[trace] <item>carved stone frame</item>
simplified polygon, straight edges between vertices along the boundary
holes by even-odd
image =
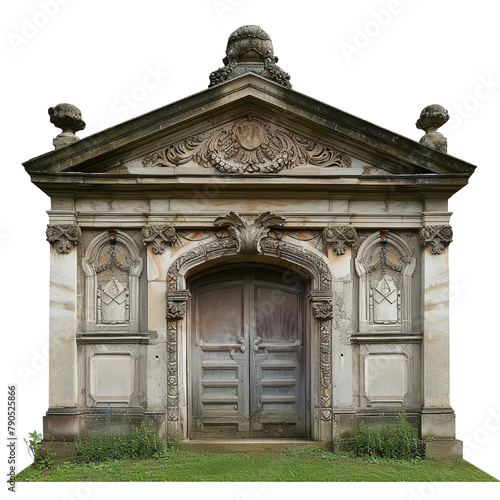
[[[275,258],[278,265],[284,261],[305,270],[310,277],[311,291],[309,295],[313,308],[313,327],[311,333],[311,347],[313,359],[320,360],[319,366],[313,366],[311,376],[313,383],[311,399],[312,429],[312,436],[314,440],[331,441],[332,397],[332,277],[328,266],[321,256],[301,247],[265,236],[260,243],[261,256]],[[180,347],[185,341],[187,333],[187,321],[185,313],[190,294],[186,287],[186,274],[192,269],[202,264],[224,257],[237,255],[238,243],[234,238],[215,238],[193,248],[190,244],[183,253],[170,265],[167,276],[167,350],[168,354],[167,377],[167,432],[169,436],[186,437],[187,407],[186,387],[180,389],[181,375],[186,373],[186,361]],[[320,421],[326,422],[326,427],[320,425]]]
[[[408,333],[412,332],[411,325],[411,279],[416,267],[416,259],[412,255],[410,248],[404,240],[391,232],[383,235],[382,237],[380,232],[376,232],[366,238],[360,246],[355,261],[355,268],[360,279],[359,290],[359,333],[391,332]],[[386,245],[394,247],[401,256],[403,263],[401,273],[402,282],[401,291],[402,296],[398,298],[400,305],[399,319],[398,324],[380,324],[378,325],[370,324],[370,299],[368,279],[368,273],[369,259],[374,248],[379,245]]]
[[[139,278],[141,274],[143,266],[143,260],[140,256],[140,252],[135,242],[129,235],[122,231],[116,231],[115,244],[124,246],[130,253],[132,260],[129,275],[129,319],[128,324],[120,324],[114,325],[102,324],[98,324],[97,277],[94,260],[100,249],[110,242],[110,236],[108,231],[101,233],[92,240],[86,251],[85,256],[82,260],[82,264],[85,275],[86,310],[85,333],[137,333],[139,330]]]

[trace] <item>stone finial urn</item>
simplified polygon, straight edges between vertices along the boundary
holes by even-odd
[[[82,119],[82,117],[80,109],[73,105],[66,103],[61,103],[48,109],[48,112],[50,116],[50,122],[63,131],[55,138],[53,142],[55,149],[59,149],[79,140],[79,138],[75,135],[77,131],[84,129],[86,124]]]
[[[224,67],[218,69],[210,74],[210,87],[238,77],[244,74],[251,73],[256,74],[281,85],[287,88],[291,88],[290,79],[290,75],[277,66],[278,59],[274,54],[272,41],[268,34],[259,26],[251,25],[246,25],[235,30],[229,37],[226,49],[226,57],[223,59]]]
[[[424,145],[435,150],[445,153],[447,152],[447,139],[439,132],[437,130],[448,121],[449,117],[448,112],[443,106],[436,104],[427,106],[423,109],[419,118],[416,123],[416,127],[425,131],[426,135],[421,138],[419,142]]]

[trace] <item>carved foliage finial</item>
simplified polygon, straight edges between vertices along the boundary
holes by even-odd
[[[340,226],[330,225],[323,230],[322,237],[327,247],[332,247],[334,251],[337,255],[344,255],[346,251],[346,245],[356,248],[358,244],[358,237],[355,228],[351,226]]]
[[[81,231],[79,227],[75,225],[48,225],[46,232],[47,240],[56,250],[58,253],[65,254],[70,253],[74,246],[81,242]]]
[[[430,251],[432,255],[442,254],[447,246],[452,242],[453,234],[451,226],[447,225],[442,225],[438,226],[425,226],[420,229],[420,236],[421,242],[424,247],[429,244],[430,246]]]
[[[152,243],[151,249],[154,254],[162,254],[165,252],[167,244],[172,245],[177,241],[177,237],[175,229],[172,225],[160,226],[147,225],[142,228],[143,241],[145,245]]]
[[[236,252],[241,254],[252,255],[261,253],[260,243],[261,239],[267,235],[269,228],[282,226],[286,222],[284,218],[271,213],[268,211],[261,214],[253,221],[249,221],[232,211],[227,215],[216,219],[214,224],[219,227],[227,227],[228,234],[237,241],[238,246]]]
[[[445,124],[449,118],[448,111],[441,105],[434,104],[428,106],[422,110],[420,117],[416,123],[416,127],[425,131],[426,135],[421,138],[419,142],[424,145],[435,150],[445,153],[447,152],[447,139],[439,132],[437,132],[438,128]]]

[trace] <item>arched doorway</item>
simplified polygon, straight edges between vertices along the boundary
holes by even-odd
[[[216,437],[306,437],[309,433],[309,389],[307,296],[309,284],[305,278],[289,270],[273,266],[237,264],[232,267],[218,268],[197,274],[189,280],[191,297],[188,342],[189,434],[191,438]]]

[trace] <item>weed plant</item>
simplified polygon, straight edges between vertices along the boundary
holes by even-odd
[[[77,457],[83,462],[100,462],[108,460],[129,459],[138,459],[157,458],[163,456],[165,449],[159,437],[152,429],[152,425],[143,422],[139,428],[129,431],[124,435],[115,435],[110,433],[106,435],[93,434],[83,439],[78,438],[76,442]]]
[[[56,452],[49,453],[46,448],[42,440],[42,435],[35,430],[33,433],[29,433],[30,439],[29,441],[24,440],[27,445],[29,454],[33,457],[33,466],[38,469],[49,467],[53,464],[56,457]]]
[[[361,422],[358,432],[355,437],[354,446],[354,451],[357,456],[374,458],[378,457],[405,460],[421,459],[424,455],[423,444],[419,441],[417,429],[410,424],[401,413],[398,417],[398,425],[394,426],[386,426],[379,431]]]

